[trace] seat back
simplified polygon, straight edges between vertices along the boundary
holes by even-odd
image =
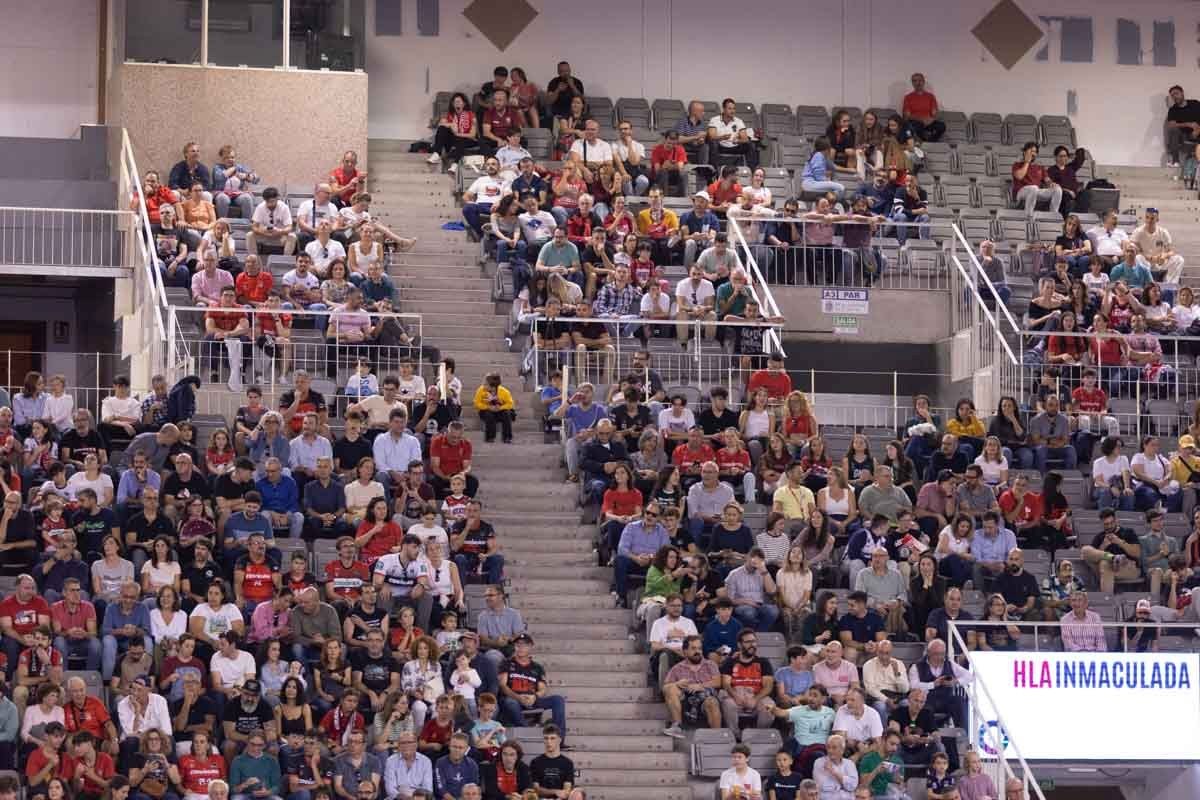
[[[940,110],[936,117],[945,124],[946,130],[941,141],[952,144],[962,144],[968,142],[970,138],[970,127],[968,118],[963,112]]]
[[[1015,209],[999,209],[996,215],[1001,237],[1007,241],[1014,242],[1022,242],[1029,241],[1029,221],[1023,210]]]
[[[585,96],[585,101],[588,114],[597,120],[601,127],[612,127],[614,123],[614,105],[611,98],[602,96]]]
[[[797,173],[803,168],[812,154],[812,146],[809,140],[801,136],[784,135],[779,138],[777,145],[777,154],[776,161],[778,167]]]
[[[992,178],[983,178],[975,180],[976,194],[976,200],[979,207],[989,209],[1003,209],[1007,207],[1009,198],[1008,182],[1000,179]]]
[[[71,677],[78,677],[84,680],[87,690],[87,694],[98,699],[103,699],[103,694],[104,684],[102,676],[99,671],[80,670],[64,670],[63,675],[64,686]]]
[[[954,209],[964,209],[971,207],[972,190],[971,181],[967,178],[963,177],[942,175],[934,188],[933,195],[939,205]]]
[[[746,745],[751,749],[750,766],[755,769],[764,777],[770,777],[776,773],[775,756],[782,747],[782,737],[779,731],[773,728],[760,729],[748,728],[742,732],[742,743]]]
[[[648,128],[652,117],[649,103],[643,98],[623,98],[618,99],[615,106],[616,114],[616,119],[618,123],[623,120],[631,122],[634,126]]]
[[[797,124],[797,131],[801,136],[812,138],[823,136],[830,123],[830,113],[828,109],[818,106],[798,106],[796,110]]]
[[[938,243],[932,240],[908,239],[901,249],[901,254],[904,264],[909,272],[927,274],[940,272],[944,265],[942,252]]]
[[[1039,142],[1039,130],[1037,120],[1033,115],[1025,114],[1009,114],[1004,118],[1005,134],[1005,141],[1011,145],[1022,146],[1029,141]]]
[[[653,118],[653,124],[656,130],[660,132],[671,129],[678,121],[686,115],[686,109],[683,102],[677,99],[660,99],[653,100],[651,107]]]
[[[698,777],[717,778],[729,767],[731,762],[730,753],[736,741],[733,731],[724,728],[718,729],[701,728],[694,732],[691,748],[691,774]]]
[[[1061,215],[1052,211],[1037,211],[1034,215],[1032,224],[1034,228],[1034,240],[1052,245],[1061,232],[1063,219]]]
[[[922,148],[925,153],[925,168],[931,173],[935,175],[949,174],[955,171],[955,161],[953,149],[948,144],[940,142],[923,143]]]
[[[978,178],[988,176],[988,152],[985,147],[978,145],[970,145],[960,144],[956,149],[956,158],[957,168],[956,172],[968,177]]]
[[[993,113],[977,112],[970,116],[972,142],[982,144],[1001,144],[1003,140],[1003,120],[999,114]]]
[[[535,160],[547,159],[551,158],[553,147],[552,133],[549,129],[527,127],[522,131],[526,142],[526,148]]]
[[[757,637],[758,643],[758,656],[767,659],[776,670],[787,663],[786,651],[788,646],[786,639],[782,633],[772,632],[760,632]]]

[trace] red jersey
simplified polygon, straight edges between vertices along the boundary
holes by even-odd
[[[611,513],[621,516],[630,516],[642,507],[642,494],[638,489],[632,488],[622,491],[615,489],[609,489],[604,492],[601,513]]]
[[[46,600],[39,595],[35,595],[26,603],[20,603],[14,593],[0,602],[0,617],[10,617],[15,631],[22,636],[31,634],[38,626],[38,617],[43,614],[49,619],[50,607]]]
[[[63,666],[62,654],[57,650],[51,647],[46,658],[38,656],[33,648],[27,648],[21,651],[18,660],[18,670],[21,665],[26,666],[28,676],[35,677],[47,677],[51,668]]]
[[[1040,494],[1033,492],[1027,492],[1022,499],[1021,508],[1017,515],[1016,522],[1021,523],[1035,522],[1042,517],[1042,500]],[[1008,490],[1001,495],[998,502],[1000,507],[1006,514],[1011,513],[1016,508],[1018,501],[1012,491]]]
[[[189,754],[179,758],[179,769],[184,789],[189,793],[208,796],[208,784],[214,780],[224,779],[228,773],[222,755],[209,755],[202,763],[196,756]]]
[[[316,588],[317,584],[314,576],[310,573],[306,573],[298,579],[289,572],[286,577],[285,584],[292,590],[294,594],[299,594],[302,590],[311,586]]]
[[[388,522],[383,525],[382,530],[377,533],[361,548],[360,557],[368,564],[372,564],[379,558],[389,553],[402,542],[403,534],[401,530],[395,523]],[[374,523],[363,521],[356,532],[356,537],[362,536],[374,527]]]
[[[764,369],[755,371],[749,378],[747,394],[751,395],[759,388],[765,388],[770,399],[782,399],[792,391],[792,383],[790,377],[786,372],[776,373]]]
[[[279,335],[279,330],[280,326],[290,328],[292,324],[292,315],[284,313],[277,314],[261,312],[255,313],[255,319],[262,333],[273,336]]]
[[[436,742],[447,746],[454,731],[454,724],[452,720],[444,726],[439,723],[435,717],[426,720],[419,734],[419,740],[427,742]]]
[[[1108,397],[1106,392],[1097,386],[1088,391],[1084,386],[1079,386],[1072,391],[1072,400],[1079,412],[1092,413],[1099,413],[1108,409]]]
[[[1024,177],[1020,179],[1016,174],[1017,170],[1026,164],[1023,160],[1014,163],[1011,170],[1012,176],[1012,197],[1016,197],[1021,188],[1028,186],[1041,187],[1046,175],[1045,168],[1038,164],[1029,164]]]
[[[665,143],[660,143],[653,148],[651,152],[651,162],[653,170],[657,172],[659,168],[664,162],[673,161],[681,165],[687,163],[687,153],[683,146],[678,144],[673,146]]]
[[[1117,336],[1109,336],[1102,339],[1093,339],[1089,344],[1089,351],[1096,366],[1120,366],[1123,362],[1123,349],[1121,345],[1122,339]]]
[[[451,127],[455,134],[461,137],[469,137],[473,128],[475,123],[475,113],[469,110],[465,110],[456,114],[453,112],[449,112],[444,116],[443,121]]]
[[[261,268],[257,275],[251,276],[246,272],[239,273],[235,280],[235,288],[238,297],[252,302],[265,303],[273,285],[274,280],[272,274],[267,270]]]
[[[490,108],[484,113],[483,124],[489,126],[490,135],[506,138],[510,131],[521,128],[515,113],[510,109],[506,108],[503,112],[497,113],[495,108]]]
[[[336,195],[343,200],[345,204],[349,205],[352,201],[353,195],[358,192],[357,184],[352,183],[357,176],[361,173],[356,169],[347,171],[343,167],[339,166],[330,173],[330,179],[338,185],[346,186],[347,187]]]
[[[107,781],[116,773],[113,760],[107,753],[97,751],[92,769],[99,776]],[[82,781],[82,795],[105,795],[105,788],[85,777]],[[82,761],[64,753],[61,757],[60,768],[66,771],[73,776],[77,770],[77,765]]]
[[[737,466],[745,470],[750,470],[751,463],[748,451],[743,448],[734,453],[730,447],[726,447],[716,452],[716,461],[719,467],[723,470],[729,467]]]
[[[716,457],[713,448],[708,443],[704,443],[699,450],[693,451],[688,444],[676,447],[672,455],[672,463],[683,471],[694,467],[698,468],[703,463],[709,461],[715,461]]]
[[[94,607],[90,602],[84,601],[80,602],[76,611],[72,613],[67,607],[67,600],[60,600],[52,605],[50,611],[51,620],[59,626],[63,631],[75,628],[87,629],[88,620],[96,620],[96,613]]]
[[[806,437],[811,437],[815,435],[817,427],[815,418],[810,415],[805,416],[789,416],[784,419],[784,431],[785,436],[798,435]]]
[[[440,471],[447,475],[453,475],[462,471],[466,463],[472,459],[472,445],[465,437],[460,439],[458,443],[453,445],[449,443],[446,434],[441,434],[433,438],[430,444],[430,458],[438,458]]]
[[[909,118],[929,119],[935,117],[938,109],[936,97],[932,93],[923,91],[919,93],[914,91],[906,94],[902,104],[902,112],[904,117]]]
[[[742,187],[736,181],[728,188],[722,188],[722,182],[718,180],[711,183],[707,188],[712,204],[719,205],[736,202],[742,191]]]
[[[342,713],[340,706],[334,706],[321,720],[319,725],[327,734],[331,742],[345,744],[347,734],[352,730],[365,730],[365,719],[362,714],[356,711],[349,715]]]
[[[363,585],[371,581],[371,575],[369,567],[365,563],[356,560],[348,567],[343,564],[339,558],[326,565],[325,570],[325,582],[331,585],[332,591],[340,597],[356,600],[361,596],[361,590]]]
[[[243,557],[237,565],[237,569],[244,573],[242,588],[243,597],[248,601],[257,602],[270,601],[274,596],[275,591],[274,576],[279,570],[267,559],[260,563],[256,563],[249,561],[248,557]]]
[[[39,747],[27,757],[25,769],[26,778],[29,782],[45,768],[48,760],[43,748]],[[66,756],[60,753],[59,764],[51,776],[69,780],[75,776],[66,773],[66,768],[69,764]]]
[[[226,331],[226,332],[235,330],[238,326],[246,317],[245,312],[239,309],[227,311],[211,310],[206,313],[206,318],[211,319],[218,330]]]
[[[64,718],[66,730],[72,733],[79,731],[87,731],[100,740],[104,740],[106,736],[105,727],[111,718],[103,702],[96,698],[89,695],[85,699],[83,709],[78,708],[74,702],[67,702],[64,707]]]
[[[154,194],[145,196],[145,203],[149,220],[152,225],[161,224],[160,210],[164,205],[171,206],[175,204],[176,198],[174,191],[165,186],[160,185]]]

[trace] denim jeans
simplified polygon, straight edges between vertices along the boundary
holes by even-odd
[[[566,739],[565,700],[559,695],[548,694],[536,699],[531,708],[551,711],[552,720]],[[501,719],[506,725],[519,727],[526,725],[522,711],[523,707],[517,700],[510,697],[502,697],[500,701],[500,709]]]
[[[734,615],[745,627],[751,627],[760,632],[770,631],[774,625],[780,613],[777,606],[766,603],[757,606],[741,605],[735,607]]]
[[[1043,445],[1034,448],[1035,469],[1045,475],[1050,460],[1059,460],[1063,462],[1063,469],[1072,470],[1077,467],[1077,454],[1074,448],[1068,444],[1066,447],[1054,448]]]
[[[929,214],[911,215],[902,209],[894,212],[890,218],[893,222],[902,223],[918,223],[917,234],[920,239],[928,239],[930,235],[929,225],[930,219]],[[895,226],[895,236],[902,246],[913,231],[911,225],[900,224]]]
[[[802,192],[809,193],[824,194],[828,192],[832,192],[840,199],[845,193],[845,186],[839,182],[833,181],[819,181],[811,179],[804,179],[802,182]]]
[[[469,575],[475,574],[482,560],[482,570],[489,584],[499,584],[503,578],[504,556],[499,553],[482,557],[475,554],[461,553],[454,556],[454,560],[464,578]]]
[[[90,671],[99,671],[101,663],[101,641],[93,636],[84,639],[70,640],[63,636],[55,637],[53,644],[54,648],[61,653],[65,662],[72,657],[82,657],[86,659],[86,669]]]

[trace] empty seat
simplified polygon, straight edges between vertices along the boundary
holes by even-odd
[[[971,203],[972,189],[970,179],[963,177],[942,175],[939,179],[934,189],[933,195],[939,205],[954,209],[964,209],[970,207]]]
[[[791,175],[786,168],[778,167],[764,167],[765,174],[764,185],[772,191],[774,205],[781,209],[784,202],[792,192],[793,183]]]
[[[1011,177],[1012,166],[1022,159],[1022,153],[1019,147],[1003,146],[996,146],[991,149],[991,163],[989,173],[998,177],[1006,178]]]
[[[766,659],[777,669],[787,664],[786,650],[788,645],[786,639],[782,633],[770,632],[760,632],[758,636],[758,655]]]
[[[586,96],[585,101],[587,109],[587,113],[598,121],[602,127],[607,126],[612,126],[614,123],[614,106],[612,101],[609,97],[591,96]]]
[[[717,778],[730,766],[730,752],[736,741],[733,731],[724,728],[718,729],[700,728],[694,732],[691,749],[691,774],[698,777]]]
[[[628,121],[636,127],[650,127],[651,111],[649,103],[643,98],[619,98],[616,103],[616,117],[618,122],[622,120]]]
[[[993,113],[975,113],[970,116],[971,129],[973,142],[983,144],[1001,144],[1003,140],[1003,121],[999,114]]]
[[[742,742],[751,749],[750,766],[766,778],[776,773],[775,756],[782,747],[783,741],[780,732],[773,728],[758,729],[754,728],[748,728],[742,732]]]
[[[796,116],[790,107],[780,104],[763,104],[761,111],[762,127],[766,135],[773,138],[785,135],[791,135],[796,133]]]
[[[535,160],[551,158],[553,148],[552,133],[549,129],[527,127],[522,131],[526,144],[526,148]]]
[[[926,208],[931,221],[930,231],[933,239],[938,241],[953,238],[952,226],[957,222],[956,212],[950,208],[930,205]]]
[[[940,110],[936,117],[946,125],[946,131],[941,141],[953,144],[960,144],[968,142],[970,138],[970,130],[969,121],[964,112]]]
[[[993,219],[990,212],[984,209],[970,208],[964,208],[960,211],[959,224],[965,237],[972,242],[979,242],[986,238],[991,238],[993,233],[992,229]]]
[[[956,149],[956,172],[965,176],[977,178],[983,177],[989,174],[988,165],[988,152],[986,148],[979,145],[959,145]]]
[[[797,174],[802,170],[812,153],[812,146],[808,139],[795,135],[784,135],[779,137],[776,147],[776,165]]]
[[[1036,211],[1032,222],[1034,229],[1034,240],[1052,244],[1062,231],[1063,225],[1062,216],[1056,212],[1050,211]]]
[[[678,121],[686,115],[686,109],[682,101],[675,99],[655,99],[651,105],[651,109],[653,113],[653,124],[659,132],[673,128]]]
[[[1038,142],[1038,125],[1037,120],[1033,115],[1025,114],[1009,114],[1004,119],[1005,141],[1009,144],[1023,147],[1026,142],[1033,141]]]
[[[1029,221],[1022,209],[999,209],[996,215],[999,236],[1009,242],[1024,242],[1029,241]]]
[[[797,107],[796,111],[797,125],[797,132],[802,136],[813,138],[824,135],[830,123],[830,113],[826,108],[818,106],[802,106]]]
[[[1179,404],[1172,400],[1150,400],[1147,404],[1147,409],[1150,425],[1155,434],[1160,436],[1169,435],[1176,435],[1180,429],[1181,422],[1186,420],[1186,412],[1182,413]],[[1163,349],[1169,352],[1168,348],[1171,343],[1167,343],[1168,347]]]
[[[976,193],[976,200],[979,207],[993,209],[1007,208],[1010,195],[1007,181],[995,178],[982,178],[975,181]]]
[[[1054,115],[1043,115],[1038,121],[1040,132],[1040,140],[1046,145],[1051,147],[1060,144],[1073,148],[1077,146],[1076,134],[1070,119],[1064,116]]]
[[[939,244],[932,240],[909,239],[900,251],[904,266],[909,273],[924,274],[933,274],[941,271],[943,267],[942,253]]]
[[[928,142],[921,145],[925,155],[925,169],[931,173],[938,175],[948,174],[955,172],[954,163],[954,153],[950,145],[939,142]]]

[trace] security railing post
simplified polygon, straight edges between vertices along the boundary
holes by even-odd
[[[1141,382],[1138,376],[1134,378],[1135,387],[1135,391],[1137,414],[1136,430],[1139,441],[1142,435],[1142,415],[1141,410],[1142,406],[1141,399]]]

